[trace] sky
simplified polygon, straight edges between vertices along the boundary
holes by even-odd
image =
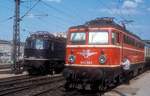
[[[150,26],[149,28],[150,22],[150,0],[39,0],[21,0],[20,11],[20,17],[24,16],[21,20],[20,29],[20,33],[21,41],[25,41],[25,40],[30,34],[31,33],[38,31],[59,32],[67,32],[68,28],[72,26],[83,24],[88,21],[101,17],[114,17],[116,22],[120,23],[122,21],[134,21],[127,24],[127,29],[140,37],[144,40],[150,40]],[[15,6],[14,0],[0,0],[0,39],[5,40],[12,40],[13,30],[13,24],[14,8],[14,4]]]

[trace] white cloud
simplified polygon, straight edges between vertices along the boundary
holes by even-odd
[[[126,2],[125,0],[122,6],[122,8],[131,9],[135,8],[139,5],[135,2],[130,0],[126,0]]]
[[[30,18],[34,18],[36,16],[34,14],[30,13],[26,15],[28,16],[26,17]]]
[[[142,11],[138,10],[141,5],[141,3],[144,1],[142,0],[123,0],[122,4],[121,4],[120,8],[116,8],[115,5],[113,8],[113,6],[110,8],[111,7],[107,8],[108,7],[99,9],[96,11],[107,13],[113,15],[117,14],[120,15],[121,14],[126,15],[130,15],[128,14],[134,15],[141,14],[141,12]],[[149,11],[150,9],[150,8],[148,9]]]
[[[60,3],[62,0],[46,0],[44,1],[55,2]]]
[[[142,0],[135,0],[136,3],[142,3],[144,1]]]
[[[140,4],[144,1],[142,0],[124,0],[122,7],[122,8],[131,9],[138,8],[136,7],[140,6]]]
[[[147,8],[148,11],[150,11],[150,8]]]
[[[111,14],[113,15],[116,14],[124,14],[124,15],[128,14],[132,14],[132,15],[140,13],[138,11],[134,9],[130,9],[129,11],[129,9],[121,8],[122,9],[115,8],[111,8],[111,10],[109,9],[103,8],[105,9],[101,9],[98,11]]]

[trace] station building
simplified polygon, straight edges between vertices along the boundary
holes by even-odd
[[[1,40],[0,41],[0,64],[11,64],[12,60],[12,46],[13,48],[12,43],[11,41]],[[19,58],[23,59],[24,47],[24,43],[21,43],[20,46],[20,57]]]

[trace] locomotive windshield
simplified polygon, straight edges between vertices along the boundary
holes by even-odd
[[[71,37],[70,40],[71,38],[71,43],[74,44],[85,44],[86,40],[86,33],[84,32],[73,32],[75,33],[71,33]]]
[[[37,39],[36,40],[35,48],[38,49],[44,49],[43,42],[44,44],[43,40]]]
[[[88,43],[91,44],[108,44],[108,38],[109,40],[108,36],[108,32],[106,31],[102,31],[98,32],[89,32]],[[71,44],[85,44],[86,42],[86,33],[84,32],[75,32],[71,33],[71,35],[70,40]]]
[[[49,45],[48,40],[38,39],[32,39],[34,40],[30,40],[26,41],[26,48],[37,49],[48,49],[49,47]]]
[[[108,32],[89,32],[89,44],[108,44]]]

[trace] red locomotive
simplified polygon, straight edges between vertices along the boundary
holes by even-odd
[[[70,27],[67,35],[66,58],[66,63],[65,65],[66,67],[63,74],[66,79],[66,82],[65,87],[68,88],[71,86],[75,86],[79,84],[80,84],[84,87],[89,84],[92,89],[95,88],[101,88],[101,86],[109,86],[111,82],[112,83],[121,82],[123,77],[122,72],[121,63],[124,58],[127,58],[130,62],[131,64],[130,71],[129,75],[133,76],[142,71],[144,66],[145,59],[144,58],[144,44],[142,40],[137,36],[125,29],[125,28],[114,22],[113,18],[104,17],[106,18],[99,18],[88,22],[83,25],[76,26]]]

